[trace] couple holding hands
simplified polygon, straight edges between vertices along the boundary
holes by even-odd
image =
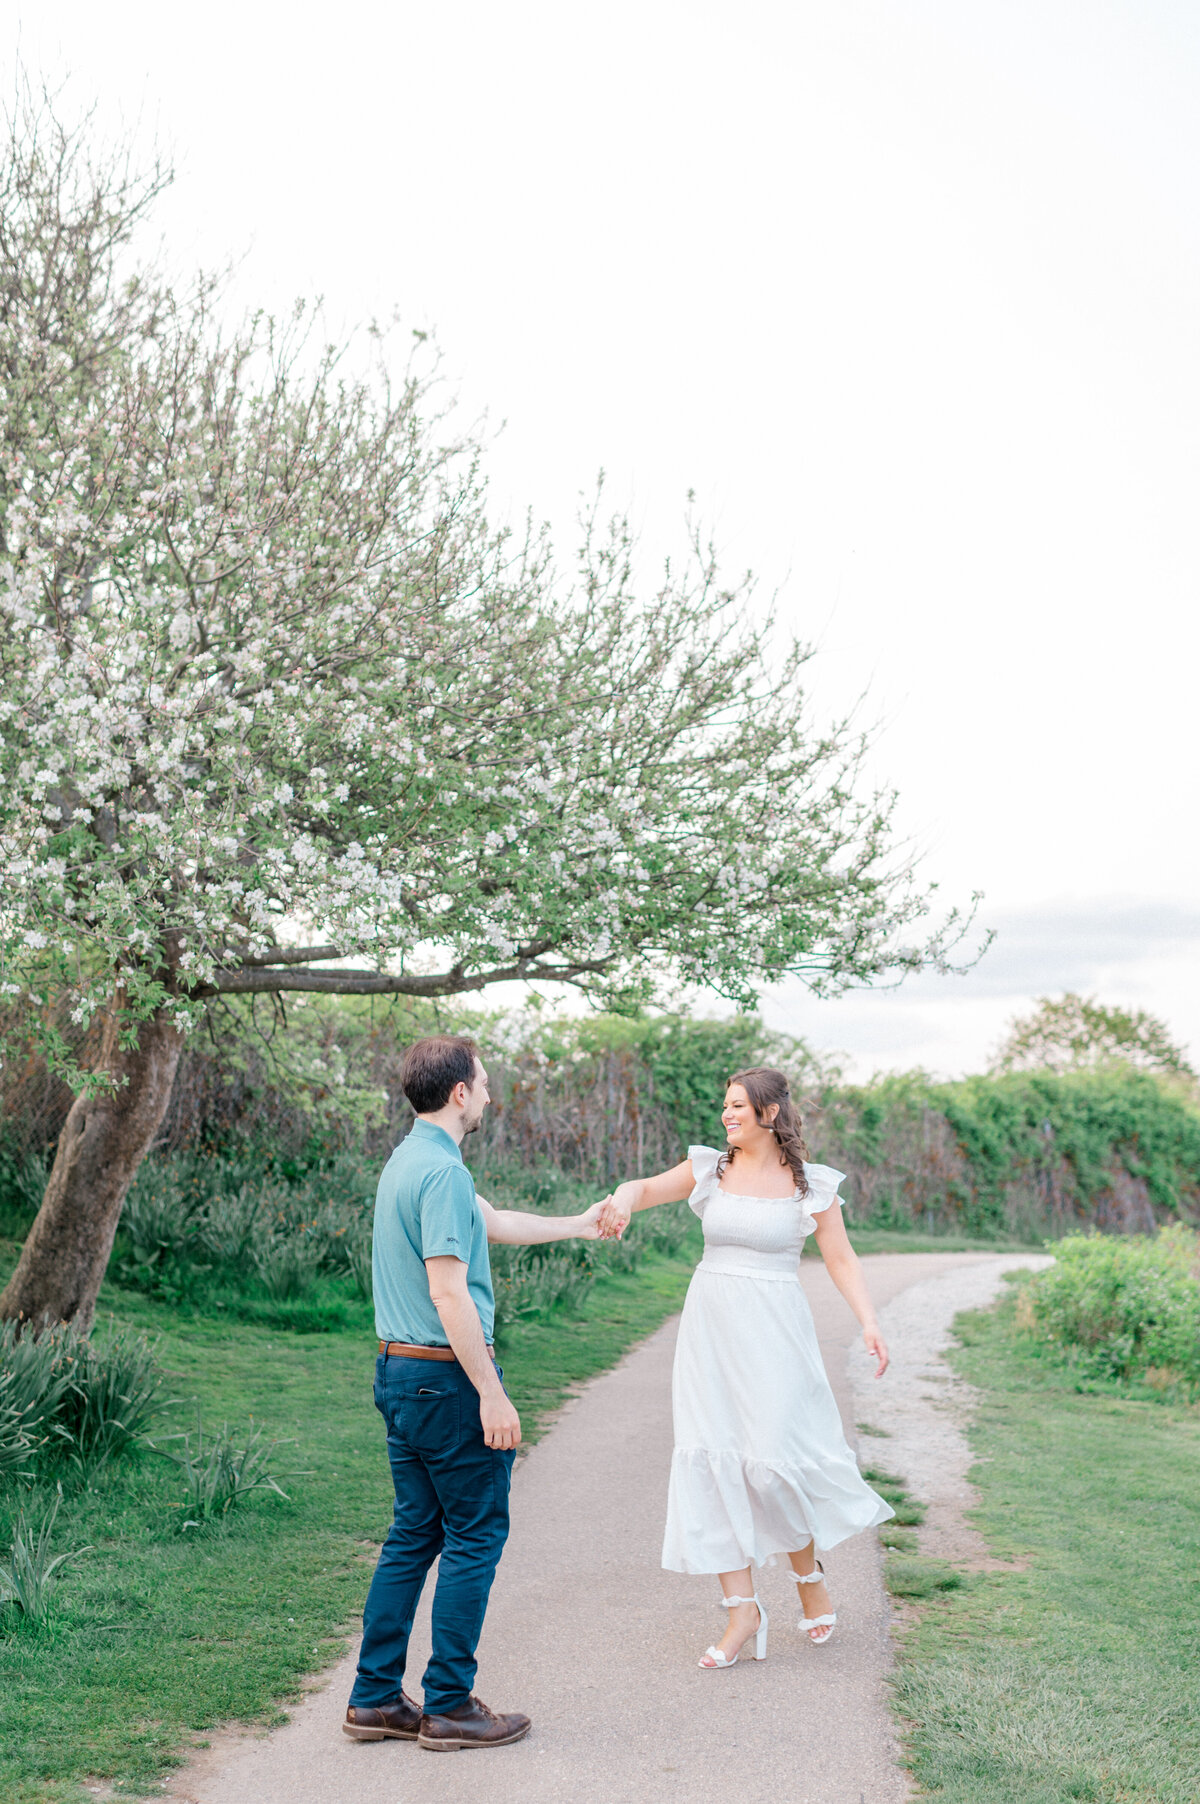
[[[765,1658],[768,1626],[751,1570],[784,1555],[801,1600],[800,1631],[816,1646],[829,1639],[836,1623],[817,1553],[893,1514],[864,1482],[843,1433],[796,1266],[806,1237],[814,1232],[829,1273],[859,1320],[881,1377],[889,1359],[837,1204],[842,1173],[806,1161],[800,1121],[782,1072],[761,1066],[732,1076],[723,1102],[724,1151],[696,1145],[673,1171],[628,1182],[577,1217],[499,1211],[477,1196],[459,1149],[488,1106],[487,1075],[473,1040],[438,1035],[416,1042],[405,1055],[401,1082],[417,1119],[384,1168],[375,1203],[373,1275],[379,1349],[373,1397],[385,1421],[396,1511],[368,1593],[358,1670],[342,1728],[356,1740],[402,1739],[434,1751],[507,1745],[529,1733],[527,1715],[494,1713],[472,1694],[478,1643],[493,1577],[508,1533],[510,1471],[521,1431],[491,1345],[494,1313],[487,1243],[528,1245],[570,1238],[618,1238],[635,1211],[687,1199],[703,1223],[704,1247],[681,1317],[673,1376],[674,1445],[662,1561],[667,1570],[720,1576],[727,1630],[698,1662],[709,1671],[732,1667],[747,1648]],[[411,1625],[429,1567],[440,1557],[422,1709],[402,1689]]]

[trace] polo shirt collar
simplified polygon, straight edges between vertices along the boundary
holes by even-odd
[[[460,1145],[439,1125],[417,1118],[411,1130],[411,1135],[430,1142],[449,1152],[462,1163],[462,1155]]]

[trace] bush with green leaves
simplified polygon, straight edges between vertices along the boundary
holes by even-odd
[[[255,1157],[253,1150],[232,1148],[222,1152],[182,1152],[145,1161],[131,1190],[122,1216],[117,1271],[123,1281],[172,1302],[196,1303],[211,1293],[232,1290],[287,1303],[305,1297],[322,1274],[348,1274],[360,1296],[370,1296],[370,1228],[376,1171],[363,1157],[343,1154],[288,1179],[268,1157]]]
[[[267,1295],[274,1301],[285,1301],[303,1296],[311,1287],[321,1267],[323,1250],[319,1240],[302,1229],[269,1233],[254,1243],[252,1250],[254,1268]]]
[[[1090,1225],[1118,1233],[1151,1232],[1165,1219],[1200,1220],[1200,1110],[1178,1083],[1128,1065],[1109,1064],[1093,1070],[1017,1071],[936,1084],[920,1071],[883,1077],[864,1086],[829,1088],[808,1130],[813,1156],[846,1171],[850,1218],[857,1226],[910,1227],[1037,1240]]]
[[[1180,1224],[1162,1230],[1154,1238],[1071,1235],[1055,1245],[1056,1262],[1029,1282],[1022,1299],[1021,1320],[1028,1329],[1061,1348],[1088,1373],[1119,1379],[1143,1378],[1162,1385],[1178,1383],[1193,1389],[1200,1386],[1200,1236]]]

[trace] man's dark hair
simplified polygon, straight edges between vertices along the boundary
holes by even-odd
[[[437,1112],[448,1103],[452,1089],[460,1082],[470,1086],[474,1083],[479,1052],[476,1042],[465,1036],[438,1035],[421,1039],[407,1049],[401,1067],[401,1086],[414,1111],[419,1115]]]

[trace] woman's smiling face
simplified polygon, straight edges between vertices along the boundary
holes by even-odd
[[[725,1098],[722,1119],[728,1142],[732,1147],[745,1146],[769,1130],[758,1122],[753,1105],[744,1087],[736,1083],[729,1086]]]

